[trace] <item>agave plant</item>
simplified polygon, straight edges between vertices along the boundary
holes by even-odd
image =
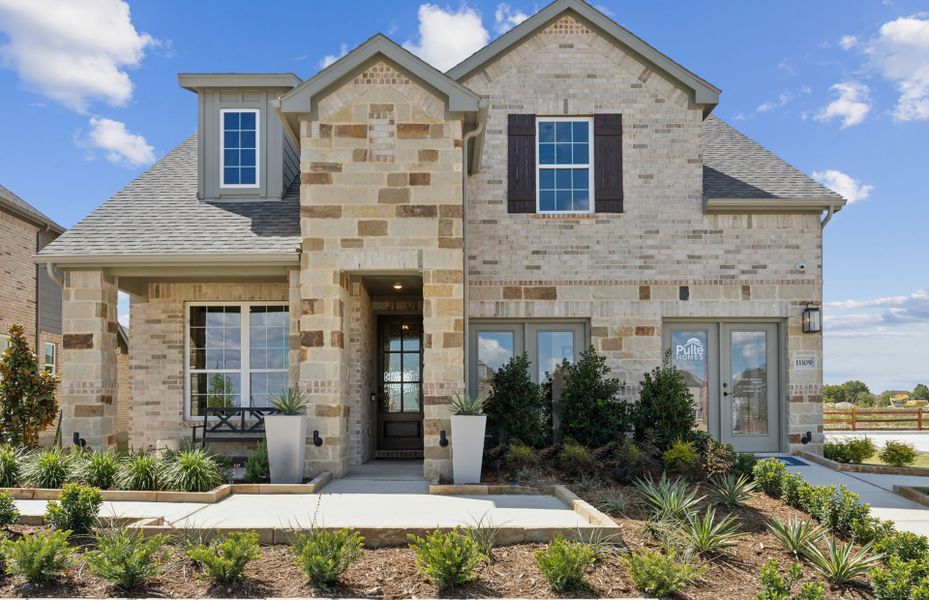
[[[683,520],[705,497],[697,495],[697,490],[680,479],[670,480],[663,474],[657,482],[650,477],[637,480],[635,485],[643,500],[652,512],[652,517],[656,520]]]
[[[687,514],[680,531],[681,536],[686,544],[698,554],[703,555],[716,555],[724,553],[728,548],[735,546],[743,536],[731,515],[726,515],[717,522],[715,518],[715,509],[710,506],[701,517],[694,513]]]
[[[737,475],[729,473],[715,476],[709,480],[708,484],[713,494],[719,502],[730,508],[741,506],[744,502],[757,487],[756,483],[745,475]]]
[[[486,404],[489,398],[489,389],[483,388],[474,399],[466,392],[462,394],[457,394],[451,399],[450,404],[451,410],[453,415],[468,416],[475,416],[482,415]]]
[[[826,529],[811,520],[804,521],[799,519],[792,518],[785,523],[775,520],[768,521],[767,528],[772,535],[789,552],[799,559],[807,549],[813,546],[826,535]]]
[[[837,544],[834,538],[829,537],[825,553],[813,544],[804,550],[804,555],[814,569],[822,575],[832,584],[838,586],[867,585],[866,581],[860,578],[873,568],[879,565],[883,557],[879,554],[870,554],[872,542],[865,544],[856,553],[852,543]]]
[[[283,390],[275,397],[269,400],[271,406],[277,410],[281,414],[290,416],[304,414],[307,404],[307,393],[295,387],[294,388]]]

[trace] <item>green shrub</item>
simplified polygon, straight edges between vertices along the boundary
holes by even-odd
[[[837,544],[834,538],[828,538],[825,552],[821,550],[816,546],[809,546],[804,553],[811,566],[832,584],[837,586],[866,585],[860,577],[866,574],[880,563],[880,557],[871,555],[871,544],[865,544],[856,553],[852,543]]]
[[[292,543],[296,563],[314,585],[323,589],[329,589],[348,568],[351,564],[360,558],[363,552],[364,538],[357,532],[352,532],[347,529],[332,531],[319,529],[308,533],[302,533],[295,536]]]
[[[113,527],[98,533],[96,537],[96,550],[84,554],[91,569],[97,576],[114,583],[122,589],[131,589],[160,574],[160,561],[158,553],[167,540],[162,534],[147,538],[139,531],[131,531],[124,527]]]
[[[744,475],[752,479],[754,478],[754,467],[758,460],[752,453],[739,453],[733,466],[733,471],[738,474]]]
[[[26,461],[24,467],[24,478],[29,485],[39,488],[60,488],[70,479],[73,460],[58,446],[34,452]]]
[[[880,462],[893,466],[900,467],[912,465],[918,456],[914,445],[906,442],[894,441],[887,441],[879,454]]]
[[[665,467],[672,472],[686,475],[694,473],[699,463],[699,458],[696,450],[692,442],[681,439],[676,439],[662,455],[662,460]]]
[[[822,600],[825,596],[824,586],[819,582],[806,582],[802,587],[799,593],[791,596],[792,588],[802,577],[802,570],[798,564],[791,565],[783,577],[779,572],[778,561],[770,560],[761,567],[759,576],[762,588],[762,592],[756,595],[754,600]]]
[[[571,439],[582,445],[592,448],[602,447],[623,436],[629,428],[629,416],[627,404],[618,398],[626,385],[617,379],[608,377],[610,370],[606,363],[605,357],[600,355],[592,346],[583,351],[579,360],[567,366],[563,390],[557,408],[560,418],[560,430],[564,439]]]
[[[559,592],[582,589],[586,588],[585,575],[586,570],[595,562],[596,555],[592,548],[583,543],[566,541],[561,535],[557,535],[549,544],[547,548],[535,552],[535,557],[539,568],[552,590]]]
[[[45,516],[46,523],[59,530],[67,530],[79,535],[88,533],[95,522],[103,499],[99,489],[74,483],[65,484],[58,501],[49,501]]]
[[[860,464],[875,454],[876,448],[873,442],[867,437],[860,438],[852,438],[841,440],[825,442],[823,446],[823,454],[825,458],[842,463],[847,463]]]
[[[146,491],[154,491],[162,489],[165,466],[162,460],[155,454],[140,452],[129,455],[121,464],[117,480],[117,485],[120,489]]]
[[[891,533],[882,535],[874,539],[874,551],[884,557],[885,563],[894,557],[904,561],[917,560],[929,560],[929,540],[926,536],[907,531],[895,531]]]
[[[0,487],[5,488],[16,487],[21,483],[23,468],[23,464],[25,457],[23,452],[18,448],[8,445],[0,445]]]
[[[0,351],[0,439],[13,446],[32,447],[38,445],[39,433],[54,421],[59,412],[55,392],[58,382],[58,377],[47,371],[38,367],[36,355],[29,346],[22,324],[11,324],[8,329],[6,348]]]
[[[852,523],[852,536],[856,542],[861,543],[875,542],[886,537],[893,536],[896,532],[895,526],[893,521],[880,519],[876,517],[865,517]]]
[[[919,596],[916,588],[922,585],[929,589],[929,561],[923,560],[903,560],[897,557],[891,557],[885,567],[874,568],[870,573],[870,584],[876,600],[910,600]]]
[[[88,454],[78,463],[77,476],[85,484],[101,489],[110,489],[115,486],[120,465],[119,457],[115,453],[108,450],[97,450]]]
[[[4,491],[0,493],[0,527],[6,527],[15,523],[19,517],[20,513],[17,507],[14,499],[10,493]]]
[[[548,437],[546,429],[546,404],[539,385],[533,382],[530,375],[530,363],[527,352],[514,356],[493,374],[488,402],[485,408],[489,429],[500,443],[513,443],[517,441],[536,447],[543,445]]]
[[[27,534],[15,542],[7,540],[3,542],[2,547],[3,555],[7,564],[7,570],[10,574],[24,577],[28,583],[35,584],[51,582],[66,569],[70,566],[72,551],[68,544],[69,531],[43,531],[35,534]]]
[[[756,482],[767,494],[773,497],[780,497],[782,493],[782,480],[787,474],[787,469],[783,462],[775,458],[768,458],[756,462],[753,468],[753,477]]]
[[[738,475],[734,473],[727,473],[714,476],[708,481],[708,485],[719,502],[730,508],[741,506],[750,496],[757,486],[755,482],[745,475]]]
[[[670,550],[666,553],[643,549],[638,552],[629,554],[623,557],[622,561],[627,573],[632,580],[637,589],[649,595],[661,598],[672,595],[679,591],[701,576],[706,569],[701,566],[697,566],[684,562],[679,562],[674,551]]]
[[[635,403],[632,409],[632,420],[634,427],[635,439],[640,442],[651,438],[658,450],[663,452],[677,439],[687,439],[696,425],[696,420],[692,395],[681,372],[671,364],[669,351],[665,356],[661,365],[645,375],[640,384],[641,389],[639,401]]]
[[[188,550],[188,555],[192,560],[201,565],[207,575],[221,583],[232,583],[245,578],[244,571],[247,564],[251,561],[260,558],[259,537],[257,532],[230,532],[222,538],[218,538],[208,545],[196,545]]]
[[[596,471],[598,464],[591,450],[583,445],[579,443],[569,440],[563,444],[558,456],[560,466],[564,472],[578,478],[588,475]]]
[[[539,456],[535,449],[525,444],[513,444],[508,447],[504,456],[504,464],[511,472],[517,472],[535,467],[539,462]]]
[[[475,568],[487,558],[482,554],[473,538],[457,529],[450,531],[435,530],[422,539],[412,534],[408,536],[410,548],[414,551],[420,571],[427,578],[440,590],[466,583],[475,578]]]
[[[808,500],[801,499],[802,509],[808,512],[829,530],[841,536],[846,536],[851,533],[855,522],[868,517],[870,510],[869,504],[860,504],[858,494],[849,491],[846,486],[842,485],[837,488],[833,486],[812,486],[813,491]]]
[[[189,492],[202,492],[211,490],[223,483],[222,469],[216,459],[205,450],[197,448],[188,448],[175,453],[166,466],[164,476],[167,489]]]
[[[710,438],[703,444],[703,448],[701,454],[701,465],[705,474],[709,478],[718,475],[727,474],[732,472],[737,459],[737,454],[731,444],[723,444]]]
[[[244,481],[252,483],[266,482],[270,480],[270,471],[267,447],[266,442],[260,441],[256,446],[255,450],[246,457]]]

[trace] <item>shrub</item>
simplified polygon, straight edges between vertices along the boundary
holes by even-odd
[[[88,533],[95,522],[103,499],[98,489],[74,483],[65,484],[58,501],[50,501],[47,506],[45,517],[47,523],[58,530],[69,530],[74,534],[83,534]]]
[[[164,475],[166,485],[169,489],[190,492],[202,492],[210,490],[223,483],[222,470],[218,462],[205,450],[196,448],[188,448],[177,452],[166,466]]]
[[[874,568],[870,573],[870,584],[876,600],[911,600],[919,597],[919,586],[929,591],[929,561],[923,560],[902,560],[896,557],[891,557],[886,566]]]
[[[102,489],[110,489],[115,486],[120,464],[119,456],[108,450],[96,450],[86,456],[79,464],[77,476],[85,484]]]
[[[785,549],[799,559],[807,548],[815,544],[825,536],[827,530],[811,521],[805,521],[792,518],[785,523],[775,519],[768,521],[767,528],[772,535]]]
[[[546,440],[545,400],[538,385],[531,380],[529,355],[525,352],[520,355],[514,356],[495,373],[492,378],[489,398],[486,407],[487,420],[490,431],[495,434],[500,443],[512,443],[517,440],[531,446],[541,446]]]
[[[860,585],[866,585],[860,577],[866,574],[880,563],[880,557],[870,555],[871,543],[863,545],[856,553],[852,543],[837,544],[834,538],[828,538],[825,553],[816,546],[809,546],[804,553],[813,568],[827,579],[831,584],[839,586]]]
[[[742,474],[751,479],[755,478],[753,473],[754,467],[758,460],[752,453],[739,453],[733,466],[733,471],[738,474]]]
[[[717,522],[715,518],[715,509],[711,507],[706,510],[702,518],[693,513],[688,513],[681,527],[681,535],[686,544],[697,553],[701,555],[716,555],[724,553],[730,548],[737,544],[742,535],[738,530],[737,524],[731,515],[726,515]]]
[[[681,474],[692,474],[696,469],[699,463],[699,458],[692,442],[681,439],[677,439],[671,445],[662,455],[662,460],[665,466],[669,471]]]
[[[256,446],[255,450],[246,457],[244,481],[252,483],[266,482],[270,480],[270,471],[267,447],[266,442],[260,441]]]
[[[33,453],[25,463],[24,476],[28,484],[40,488],[61,488],[71,476],[72,459],[59,447],[53,447]]]
[[[813,492],[813,486],[807,482],[798,474],[785,473],[784,477],[781,480],[781,496],[784,501],[797,509],[808,510],[804,508],[811,505],[810,498]]]
[[[27,534],[15,542],[7,540],[3,542],[2,549],[7,565],[7,570],[10,574],[22,576],[28,583],[35,584],[51,582],[70,565],[72,551],[68,544],[69,531],[43,531],[32,535]]]
[[[578,361],[567,366],[564,387],[557,407],[560,417],[560,432],[565,439],[571,439],[587,447],[601,447],[621,437],[629,428],[629,418],[627,404],[618,398],[625,385],[617,379],[608,377],[610,370],[606,363],[605,357],[601,355],[591,346],[584,351]]]
[[[697,496],[697,489],[689,486],[685,481],[678,479],[670,480],[663,475],[659,480],[655,481],[649,477],[635,482],[635,486],[652,514],[653,518],[658,521],[671,520],[681,520],[698,505],[703,498]]]
[[[594,563],[596,558],[594,550],[586,544],[575,542],[566,541],[561,535],[557,535],[549,544],[547,548],[535,552],[536,561],[551,589],[557,592],[582,589],[586,587],[585,576],[586,569]]]
[[[91,569],[97,576],[114,583],[122,589],[131,589],[160,574],[160,561],[157,553],[165,543],[166,539],[162,534],[147,538],[139,531],[131,531],[124,527],[114,527],[98,533],[96,537],[96,550],[86,553],[85,557]]]
[[[24,454],[19,448],[8,445],[2,445],[0,448],[0,487],[6,488],[19,486],[22,476]]]
[[[516,472],[531,468],[537,465],[539,461],[538,455],[534,448],[524,444],[513,444],[508,447],[504,456],[504,463],[509,470]]]
[[[165,467],[164,463],[157,455],[141,452],[129,455],[121,464],[117,480],[117,484],[120,489],[147,491],[161,490],[162,486]]]
[[[3,491],[5,492],[0,492],[0,527],[6,527],[15,523],[19,517],[20,513],[17,507],[14,499],[10,493]]]
[[[852,535],[857,543],[866,543],[879,540],[886,537],[893,536],[896,532],[895,526],[893,521],[885,520],[870,516],[853,522],[852,527]]]
[[[748,477],[744,475],[737,475],[733,473],[728,473],[715,476],[709,480],[708,484],[712,492],[720,502],[729,508],[741,506],[744,502],[757,487],[756,483]]]
[[[472,537],[462,533],[457,528],[452,531],[435,530],[422,539],[412,534],[408,536],[409,544],[416,556],[416,561],[422,574],[441,590],[468,582],[475,578],[475,569],[486,557],[481,553]]]
[[[704,443],[701,455],[701,465],[707,477],[711,477],[732,472],[737,459],[736,452],[731,444],[723,444],[711,438]]]
[[[292,546],[295,555],[296,563],[314,585],[323,589],[329,589],[348,568],[351,564],[360,558],[363,552],[364,538],[357,532],[352,532],[347,529],[332,531],[318,529],[306,534],[299,534],[293,539]]]
[[[595,471],[598,463],[590,449],[579,443],[572,441],[568,441],[563,444],[558,456],[560,465],[563,471],[576,477],[582,477]]]
[[[798,564],[791,565],[783,577],[779,572],[779,566],[776,561],[770,560],[761,567],[759,575],[762,587],[762,592],[755,596],[754,600],[822,600],[826,594],[821,582],[806,582],[802,587],[799,593],[791,596],[792,587],[802,578],[802,570]]]
[[[868,504],[860,504],[858,494],[849,491],[846,486],[842,485],[837,488],[833,486],[811,486],[813,491],[808,501],[801,499],[801,508],[809,513],[832,532],[845,537],[851,533],[855,522],[869,516],[870,508]]]
[[[757,461],[753,467],[753,477],[756,483],[769,495],[773,497],[780,497],[782,492],[781,485],[783,479],[787,474],[786,467],[783,462],[775,458],[768,458],[763,460]]]
[[[823,446],[823,454],[825,458],[842,463],[849,463],[860,464],[875,454],[876,448],[873,442],[867,437],[860,438],[852,438],[841,440],[825,442]]]
[[[659,597],[669,596],[681,590],[703,574],[706,568],[678,561],[674,551],[670,550],[666,553],[644,549],[623,557],[622,561],[626,571],[632,580],[637,589],[652,596]]]
[[[904,561],[929,559],[929,540],[926,536],[906,531],[895,531],[891,533],[874,538],[874,551],[884,557],[885,563],[894,557]]]
[[[670,351],[665,356],[661,365],[650,372],[645,373],[641,386],[640,399],[633,407],[632,411],[635,439],[639,442],[651,437],[659,451],[665,451],[677,438],[686,439],[697,425],[693,404],[693,397],[680,371],[670,363]]]
[[[58,406],[55,393],[59,378],[45,370],[38,367],[36,354],[30,348],[22,325],[12,324],[8,328],[9,337],[6,350],[0,351],[0,435],[5,443],[15,446],[31,447],[37,445],[39,433],[54,421],[58,414]]]
[[[207,575],[221,583],[232,583],[245,578],[244,570],[249,561],[260,558],[260,551],[258,543],[259,537],[257,532],[232,532],[208,545],[196,545],[188,550],[188,556],[194,561],[202,566]]]
[[[879,454],[880,462],[893,466],[900,467],[912,465],[916,461],[917,453],[914,445],[906,442],[894,441],[887,441]]]

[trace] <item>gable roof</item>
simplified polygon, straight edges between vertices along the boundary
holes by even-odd
[[[47,227],[51,230],[61,234],[66,229],[25,201],[20,197],[8,189],[0,185],[0,209],[5,210],[20,218],[42,227]]]
[[[705,106],[704,114],[708,114],[719,101],[720,89],[683,67],[599,11],[583,0],[556,0],[544,8],[449,70],[445,73],[454,80],[460,81],[536,32],[567,11],[572,11],[606,35],[635,54],[658,70],[692,91],[692,101],[696,104]]]
[[[447,97],[449,110],[455,112],[472,112],[478,110],[479,96],[453,79],[444,74],[382,34],[376,34],[338,60],[279,98],[280,107],[283,112],[310,112],[314,109],[313,102],[314,97],[340,82],[374,59],[379,55],[396,64],[419,80],[438,91]]]

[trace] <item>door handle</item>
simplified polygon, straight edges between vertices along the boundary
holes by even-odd
[[[729,392],[724,391],[723,394],[724,397],[726,397],[730,395]]]

